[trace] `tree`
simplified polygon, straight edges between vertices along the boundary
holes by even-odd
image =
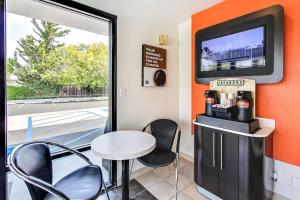
[[[40,89],[45,90],[53,95],[53,90],[57,95],[61,87],[66,86],[75,86],[79,88],[83,87],[92,90],[99,88],[104,88],[108,86],[108,48],[106,44],[98,43],[87,45],[85,44],[64,46],[64,44],[59,42],[59,38],[65,37],[70,31],[50,22],[38,22],[33,19],[32,22],[35,35],[28,35],[18,41],[19,46],[16,50],[13,58],[9,58],[7,62],[7,71],[12,74],[16,75],[20,81],[38,90]]]
[[[48,82],[42,79],[42,75],[46,72],[55,70],[52,66],[57,66],[54,62],[58,60],[53,59],[49,59],[49,54],[56,49],[65,45],[57,40],[67,35],[71,30],[63,29],[58,25],[50,22],[43,21],[39,22],[33,18],[32,22],[33,26],[33,30],[36,35],[28,35],[18,41],[19,46],[16,50],[13,58],[8,58],[8,69],[16,75],[20,81],[28,84],[37,86],[46,85],[55,89],[59,86],[53,82]]]
[[[66,47],[62,47],[53,52],[50,56],[51,60],[61,58],[56,62],[59,66],[55,67],[57,73],[50,72],[44,73],[43,79],[56,82],[61,85],[65,85],[88,88],[92,90],[98,88],[104,88],[108,86],[108,47],[101,43],[94,43],[96,44],[86,45],[82,44],[78,46],[72,45]],[[63,58],[59,57],[63,54]]]

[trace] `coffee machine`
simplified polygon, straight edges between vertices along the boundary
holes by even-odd
[[[253,101],[251,93],[251,91],[238,91],[237,94],[237,120],[240,121],[245,122],[249,121],[253,119],[253,114],[252,116],[253,110],[252,112],[253,106]]]
[[[206,104],[205,105],[206,116],[214,117],[243,122],[248,122],[255,118],[255,95],[256,85],[254,80],[237,78],[228,78],[224,79],[220,79],[216,80],[210,82],[209,90],[205,91],[204,95]]]
[[[207,116],[214,116],[214,114],[212,110],[212,106],[218,103],[218,94],[216,90],[206,90],[204,94],[204,95],[206,99],[205,112]]]

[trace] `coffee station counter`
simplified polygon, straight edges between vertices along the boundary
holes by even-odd
[[[211,81],[209,88],[204,94],[205,98],[205,113],[197,114],[196,118],[193,122],[195,135],[194,140],[194,178],[198,191],[212,200],[259,200],[272,199],[272,192],[274,185],[272,178],[274,166],[273,157],[273,133],[275,130],[275,120],[256,117],[255,107],[256,97],[255,81],[247,79],[235,79],[229,78]]]
[[[193,121],[195,134],[195,150],[194,159],[195,175],[194,179],[197,186],[198,191],[212,200],[259,200],[272,199],[272,193],[268,192],[273,190],[274,184],[272,180],[273,166],[272,156],[273,148],[273,133],[275,129],[275,120],[262,118],[254,118],[254,125],[248,127],[248,131],[235,131],[238,130],[247,130],[246,123],[217,118],[210,117],[203,115],[197,115],[197,118]]]
[[[218,130],[240,135],[250,137],[264,138],[267,137],[274,132],[275,128],[275,120],[271,119],[261,118],[255,118],[259,120],[260,129],[255,132],[252,134],[251,134],[244,132],[237,131],[225,128],[221,128],[221,127],[208,124],[204,122],[197,122],[197,119],[193,120],[193,124],[197,126],[201,126]]]

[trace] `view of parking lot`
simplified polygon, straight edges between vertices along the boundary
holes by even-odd
[[[9,153],[15,145],[28,141],[44,139],[61,143],[68,146],[79,146],[89,144],[93,138],[103,133],[107,117],[108,117],[108,102],[106,97],[98,97],[96,98],[59,99],[56,99],[56,101],[50,102],[43,100],[12,101],[8,103],[8,139]]]

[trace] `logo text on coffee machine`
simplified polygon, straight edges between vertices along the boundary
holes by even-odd
[[[243,86],[244,84],[244,80],[218,80],[217,83],[218,86]]]

